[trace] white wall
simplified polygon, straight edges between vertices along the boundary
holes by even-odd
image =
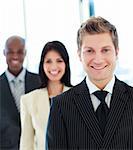
[[[118,66],[116,72],[117,76],[121,79],[125,81],[131,85],[133,85],[133,45],[132,47],[133,39],[133,22],[132,15],[133,11],[132,4],[132,0],[128,0],[124,1],[120,0],[94,0],[95,8],[95,15],[98,16],[102,16],[104,17],[115,25],[118,31],[119,37],[119,49]]]
[[[82,72],[81,65],[77,56],[77,50],[76,39],[77,31],[80,25],[79,2],[76,0],[34,0],[36,1],[30,0],[3,0],[0,6],[0,16],[1,24],[0,30],[3,32],[0,32],[2,36],[1,35],[0,42],[1,42],[0,47],[0,74],[5,70],[6,66],[5,58],[3,55],[3,51],[5,40],[11,35],[17,34],[23,36],[26,40],[27,56],[25,60],[25,67],[29,70],[33,72],[38,72],[38,68],[40,57],[41,52],[43,47],[46,42],[53,40],[59,40],[65,44],[68,50],[70,57],[70,61],[72,76],[72,83],[77,84],[81,79]]]
[[[3,56],[3,52],[5,41],[8,37],[15,34],[20,35],[24,37],[25,33],[24,28],[23,5],[22,0],[5,0],[0,2],[0,74],[5,70],[6,66],[5,57]]]
[[[72,76],[72,83],[76,84],[82,80],[84,76],[83,70],[78,58],[77,53],[77,48],[76,41],[77,31],[82,21],[86,20],[88,16],[88,0],[83,0],[83,5],[79,6],[79,0],[2,0],[0,6],[0,74],[3,73],[6,68],[5,56],[3,56],[3,52],[5,41],[8,37],[15,34],[22,36],[26,38],[27,56],[25,60],[24,66],[29,70],[33,72],[38,72],[38,65],[42,49],[45,43],[52,40],[59,40],[65,44],[68,50],[70,57],[70,61]],[[95,8],[95,16],[102,16],[113,23],[117,28],[119,36],[119,41],[120,49],[118,62],[118,66],[116,70],[117,76],[131,85],[133,85],[133,60],[132,37],[133,33],[132,8],[132,1],[130,0],[123,1],[119,0],[94,0]]]

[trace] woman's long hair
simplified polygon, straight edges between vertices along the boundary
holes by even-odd
[[[66,66],[64,75],[63,76],[61,79],[61,83],[62,83],[67,86],[69,87],[73,86],[71,85],[71,81],[70,77],[71,75],[70,71],[69,56],[65,46],[59,41],[53,41],[46,43],[46,44],[43,49],[42,51],[41,58],[39,66],[39,73],[42,85],[41,84],[41,88],[47,87],[48,81],[49,80],[44,71],[44,68],[43,67],[45,55],[51,50],[54,50],[58,52],[61,56],[64,61]]]

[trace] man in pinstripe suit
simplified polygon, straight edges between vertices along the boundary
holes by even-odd
[[[117,30],[114,25],[113,25],[102,17],[92,17],[81,25],[80,30],[79,28],[77,37],[78,49],[78,54],[80,59],[87,74],[86,78],[79,84],[74,87],[68,91],[54,98],[53,97],[53,101],[50,113],[47,131],[47,138],[46,142],[47,146],[46,149],[76,149],[99,150],[133,150],[133,88],[118,79],[114,74],[114,72],[119,51]],[[105,105],[107,105],[109,111],[106,122],[103,135],[101,134],[100,121],[96,116],[96,112],[101,103],[97,97],[93,93],[98,90],[103,90],[109,92],[105,98]]]

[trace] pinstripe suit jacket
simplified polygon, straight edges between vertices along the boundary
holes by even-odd
[[[14,98],[11,92],[9,84],[6,76],[4,72],[0,77],[0,150],[17,150],[19,149],[20,131],[20,115],[17,109]],[[27,93],[37,88],[41,85],[39,77],[39,75],[26,71],[25,80],[25,93]]]
[[[101,136],[97,118],[96,117],[90,97],[89,91],[86,84],[85,80],[78,85],[74,87],[70,90],[59,96],[53,99],[53,104],[50,111],[49,121],[47,131],[47,139],[46,141],[47,149],[76,149],[99,150],[133,150],[133,88],[129,86],[125,83],[117,79],[116,79],[111,100],[111,105],[107,123],[105,129],[105,133],[104,137]]]

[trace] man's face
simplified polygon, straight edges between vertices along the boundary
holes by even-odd
[[[81,51],[78,51],[79,56],[85,70],[89,78],[94,84],[100,88],[104,88],[106,85],[111,79],[113,75],[114,70],[116,65],[117,56],[118,52],[118,49],[115,49],[114,45],[112,41],[111,37],[109,33],[99,33],[101,34],[96,34],[92,35],[88,34],[83,37],[82,42]]]
[[[4,51],[4,54],[6,58],[6,63],[7,61],[9,71],[16,76],[21,72],[23,66],[23,62],[25,57],[25,49],[24,44],[20,40],[16,38],[17,39],[13,39],[9,40]]]

